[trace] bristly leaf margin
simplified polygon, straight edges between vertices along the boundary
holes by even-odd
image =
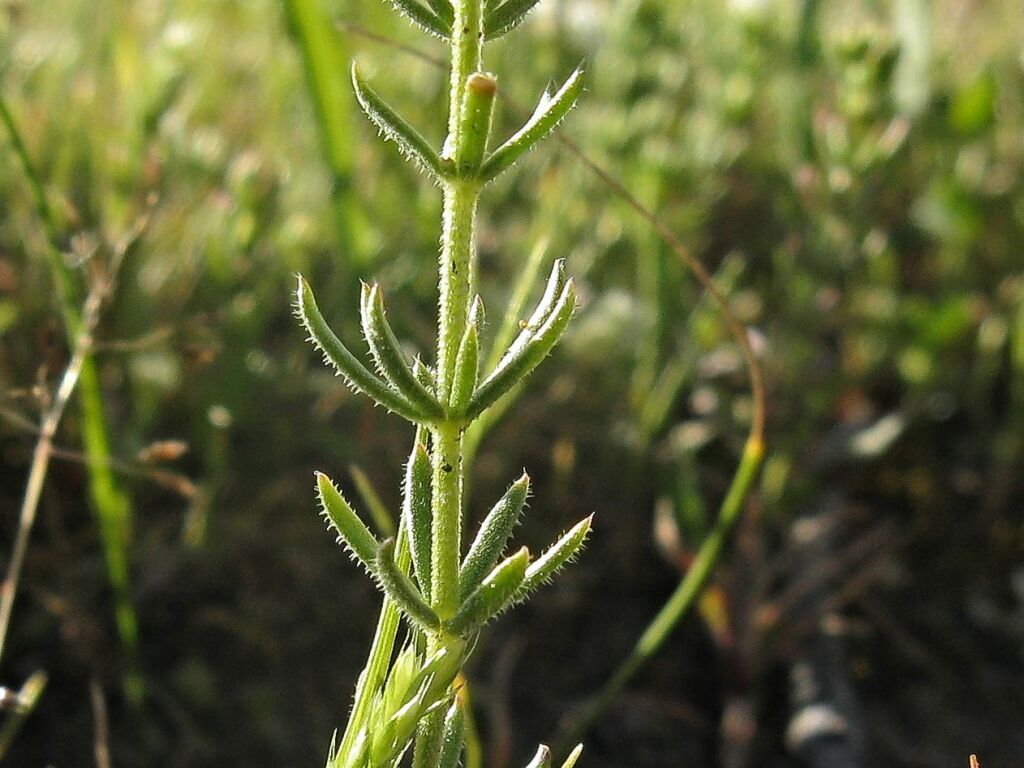
[[[441,160],[437,152],[427,139],[421,134],[393,108],[385,102],[363,77],[357,64],[353,62],[351,69],[351,78],[357,101],[364,112],[385,139],[389,139],[394,142],[403,156],[411,159],[437,183],[441,182],[446,175]]]

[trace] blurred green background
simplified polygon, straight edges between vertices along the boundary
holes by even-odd
[[[357,58],[382,92],[434,142],[443,140],[445,73],[425,59],[445,53],[374,0],[311,3],[335,24],[321,28],[337,75],[321,83],[320,111],[285,3],[272,0],[3,0],[0,12],[0,90],[52,212],[46,225],[9,131],[0,131],[0,522],[5,560],[14,536],[40,410],[68,359],[48,253],[55,244],[76,282],[104,272],[119,244],[147,214],[97,329],[95,356],[113,487],[98,498],[81,453],[88,430],[77,398],[62,424],[0,670],[0,683],[14,689],[40,668],[51,681],[8,754],[9,765],[92,766],[99,732],[118,766],[317,766],[346,713],[379,598],[326,533],[313,505],[312,470],[324,469],[357,495],[348,468],[355,462],[393,510],[411,429],[342,387],[305,342],[289,307],[295,271],[310,277],[327,319],[356,344],[358,280],[376,276],[387,289],[392,319],[412,352],[432,350],[439,197],[359,116],[347,86],[347,61]],[[843,640],[840,669],[876,766],[960,766],[976,751],[986,768],[1017,765],[1024,748],[1024,143],[1024,16],[1017,1],[547,0],[523,27],[487,50],[507,99],[522,105],[584,60],[589,90],[563,130],[679,235],[723,283],[737,317],[752,327],[768,380],[768,463],[711,595],[594,729],[582,766],[801,765],[785,744],[793,665],[821,625]],[[659,237],[563,146],[551,141],[488,192],[480,229],[481,289],[494,328],[534,249],[567,260],[585,299],[568,338],[476,453],[469,504],[475,520],[525,465],[535,479],[535,500],[521,539],[535,548],[585,514],[598,513],[591,547],[568,575],[488,633],[469,671],[490,768],[522,764],[539,740],[554,740],[577,706],[600,687],[676,583],[679,565],[707,529],[742,448],[752,405],[741,359],[719,314]],[[838,522],[827,553],[802,551],[796,523],[822,507]],[[502,133],[516,129],[515,107],[497,117]]]

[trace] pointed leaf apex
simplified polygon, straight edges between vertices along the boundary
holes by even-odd
[[[579,743],[572,751],[563,763],[561,768],[574,768],[583,750],[583,744]]]
[[[364,392],[379,404],[415,423],[424,422],[425,414],[403,396],[393,390],[383,381],[365,368],[332,331],[317,306],[314,294],[307,281],[300,276],[297,294],[296,313],[315,345],[322,353],[326,362],[336,369],[354,389]]]
[[[322,511],[330,527],[334,529],[340,540],[362,565],[372,572],[375,558],[375,551],[378,545],[375,538],[327,475],[320,472],[315,473],[318,495]]]
[[[545,745],[540,745],[535,755],[526,768],[551,768],[551,758],[550,749]]]
[[[472,301],[468,315],[469,323],[479,326],[483,325],[485,317],[485,309],[482,299],[478,293]]]

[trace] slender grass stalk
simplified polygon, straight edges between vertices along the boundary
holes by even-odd
[[[311,94],[320,135],[332,179],[332,194],[335,204],[335,220],[341,250],[347,253],[356,253],[356,234],[359,230],[354,203],[352,176],[353,165],[350,97],[345,92],[344,82],[338,75],[346,69],[345,58],[339,45],[322,0],[284,0],[284,7],[291,31],[297,43]]]
[[[719,561],[730,533],[741,513],[746,499],[763,463],[765,451],[766,395],[763,370],[751,343],[747,330],[734,314],[727,299],[701,261],[687,249],[671,230],[610,174],[591,159],[568,137],[559,134],[559,140],[618,197],[654,229],[693,274],[721,312],[740,351],[747,369],[753,400],[751,424],[743,454],[720,509],[716,525],[701,547],[693,564],[669,599],[648,625],[634,649],[612,676],[596,699],[588,706],[560,744],[559,754],[563,754],[575,737],[584,733],[626,684],[659,649],[671,631],[682,619],[696,601]]]
[[[137,668],[138,624],[131,598],[128,552],[132,515],[131,499],[115,478],[101,385],[91,346],[92,332],[98,320],[99,306],[111,288],[121,261],[140,233],[146,217],[141,219],[135,231],[116,250],[107,278],[92,286],[88,295],[84,297],[76,276],[64,262],[60,247],[60,228],[46,195],[42,180],[31,158],[6,100],[0,94],[0,116],[29,185],[33,201],[44,235],[44,245],[65,334],[72,356],[55,399],[43,421],[24,500],[32,509],[23,508],[19,530],[8,571],[8,583],[0,612],[0,654],[6,637],[23,551],[17,558],[23,527],[26,547],[53,446],[53,442],[66,402],[53,414],[60,397],[60,389],[68,384],[67,399],[77,388],[82,417],[82,435],[90,501],[99,523],[108,575],[115,597],[115,618],[120,638],[128,654],[131,667],[126,682],[126,691],[131,701],[140,703],[143,693],[143,679]],[[56,417],[53,424],[46,424],[51,413]]]
[[[36,519],[41,496],[52,455],[54,439],[66,408],[78,384],[87,355],[87,350],[91,328],[84,324],[85,331],[76,338],[72,357],[65,369],[53,398],[42,419],[39,436],[34,451],[19,516],[19,523],[0,598],[0,659],[5,648],[11,617],[30,536]]]

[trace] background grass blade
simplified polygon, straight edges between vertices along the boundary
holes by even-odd
[[[358,264],[361,250],[358,234],[362,227],[359,221],[361,213],[358,197],[352,194],[354,166],[351,115],[351,101],[343,75],[348,65],[343,42],[335,30],[323,0],[282,0],[291,32],[300,52],[309,90],[312,97],[325,159],[333,179],[332,196],[335,203],[335,217],[340,249]]]

